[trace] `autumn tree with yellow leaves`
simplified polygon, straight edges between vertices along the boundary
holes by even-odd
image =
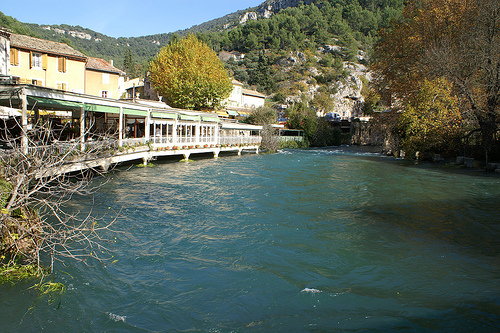
[[[480,133],[480,142],[484,149],[486,160],[492,151],[500,155],[498,151],[498,134],[500,122],[500,2],[496,0],[412,0],[407,3],[402,20],[395,22],[390,29],[381,32],[381,41],[376,45],[374,70],[377,74],[377,83],[381,95],[388,105],[401,107],[404,113],[406,105],[415,105],[419,103],[418,98],[423,97],[421,89],[423,83],[427,81],[436,83],[435,79],[445,79],[449,88],[449,94],[456,99],[457,106],[463,119],[476,127],[471,130]],[[438,110],[433,105],[428,110]],[[420,101],[423,105],[429,101]],[[463,133],[464,138],[469,133]]]
[[[183,39],[177,40],[162,48],[150,64],[150,78],[158,93],[164,97],[169,105],[173,107],[196,110],[213,109],[218,108],[225,99],[229,97],[233,87],[227,71],[213,50],[194,35],[190,35]]]

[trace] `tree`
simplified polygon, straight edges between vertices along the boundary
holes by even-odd
[[[76,212],[67,206],[69,202],[75,196],[91,194],[106,182],[104,178],[101,184],[91,183],[93,173],[87,172],[71,176],[61,171],[72,161],[83,162],[95,159],[106,153],[107,141],[95,141],[83,150],[79,143],[51,144],[57,137],[50,125],[37,123],[29,133],[28,154],[15,138],[8,141],[12,148],[0,154],[0,268],[4,271],[15,272],[21,269],[30,271],[30,275],[45,276],[44,266],[53,269],[54,261],[69,258],[85,262],[92,257],[100,261],[107,249],[101,235],[115,220],[103,221],[88,213]],[[10,136],[6,131],[3,135],[4,139]]]
[[[129,76],[131,78],[135,78],[137,74],[136,73],[136,66],[134,61],[133,60],[132,52],[131,52],[130,48],[128,48],[124,60],[124,67],[126,72]]]
[[[279,141],[278,137],[275,132],[275,129],[271,126],[277,121],[277,115],[276,111],[271,108],[267,107],[259,107],[248,117],[247,121],[248,123],[263,126],[261,133],[262,140],[261,147],[269,152],[276,152],[279,147]]]
[[[443,78],[439,78],[432,81],[425,80],[420,86],[418,92],[413,100],[409,101],[405,109],[400,118],[400,124],[403,134],[402,146],[410,156],[414,156],[417,151],[423,154],[428,153],[439,153],[441,154],[456,153],[460,145],[460,141],[464,134],[464,127],[463,120],[458,105],[458,98],[452,95],[452,90],[451,86],[447,80]]]
[[[423,81],[442,77],[446,78],[453,86],[453,92],[459,99],[463,117],[472,117],[476,123],[482,137],[482,145],[485,151],[487,160],[499,129],[500,101],[500,3],[496,0],[413,0],[406,6],[403,19],[395,23],[390,29],[383,32],[381,41],[376,48],[376,71],[379,75],[377,80],[383,97],[391,104],[395,101],[408,100],[418,93],[418,88]]]
[[[219,107],[224,99],[228,98],[233,88],[232,83],[225,68],[215,53],[204,43],[200,41],[192,34],[183,39],[173,42],[160,50],[150,65],[151,79],[157,91],[166,99],[168,104],[174,107],[199,110],[209,108],[213,109]]]

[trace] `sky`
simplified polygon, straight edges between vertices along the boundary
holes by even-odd
[[[0,10],[4,15],[10,16],[24,23],[35,23],[43,25],[65,24],[87,28],[111,37],[135,37],[172,32],[185,29],[221,17],[239,10],[243,10],[260,5],[265,0],[138,0],[95,0],[79,1],[41,0],[1,1]]]

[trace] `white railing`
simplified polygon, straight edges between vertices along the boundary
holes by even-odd
[[[146,145],[147,143],[147,139],[145,138],[129,138],[127,139],[123,139],[122,141],[122,145],[131,146]]]
[[[240,145],[257,145],[261,143],[262,138],[259,136],[221,136],[217,138],[210,136],[195,138],[197,137],[175,137],[170,136],[166,137],[158,137],[152,138],[152,142],[155,148],[162,147],[197,148],[212,148],[217,146]],[[73,151],[91,151],[111,149],[118,149],[120,140],[110,139],[105,140],[89,140],[82,145],[80,142],[58,142],[51,145],[35,146],[28,147],[28,154],[42,158],[48,155],[63,155]],[[138,139],[122,139],[122,146],[133,146],[147,145],[147,140],[143,137]]]
[[[219,139],[219,143],[222,145],[247,144],[254,145],[260,144],[262,139],[260,136],[222,136]]]
[[[290,141],[303,142],[304,140],[305,139],[301,136],[279,136],[280,143],[281,142],[286,142]]]
[[[34,156],[40,158],[45,158],[49,156],[63,156],[73,151],[81,151],[85,152],[94,151],[94,152],[109,149],[116,149],[119,145],[117,140],[113,139],[108,139],[104,140],[92,140],[85,142],[82,146],[82,143],[77,141],[71,142],[54,142],[53,144],[49,145],[29,146],[27,149],[29,155]]]

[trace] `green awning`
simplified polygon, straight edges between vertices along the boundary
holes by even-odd
[[[127,115],[131,115],[147,117],[147,111],[124,108],[123,109],[123,113]]]
[[[209,115],[202,115],[201,117],[203,121],[208,122],[220,122],[220,120],[217,116]]]
[[[180,117],[181,120],[190,121],[200,121],[200,116],[185,115],[181,114]]]
[[[237,116],[239,115],[238,112],[230,110],[226,110],[226,113],[227,111],[228,115],[233,116]]]
[[[169,119],[173,119],[176,120],[177,118],[177,114],[170,113],[158,112],[154,112],[154,110],[151,114],[153,118]]]
[[[36,105],[38,107],[44,108],[64,110],[73,109],[79,109],[83,107],[82,103],[68,101],[56,99],[44,98],[40,97],[28,96],[27,99],[30,106]]]
[[[101,105],[93,104],[85,104],[85,111],[90,111],[108,113],[119,114],[120,112],[120,108],[114,107],[105,106]]]

